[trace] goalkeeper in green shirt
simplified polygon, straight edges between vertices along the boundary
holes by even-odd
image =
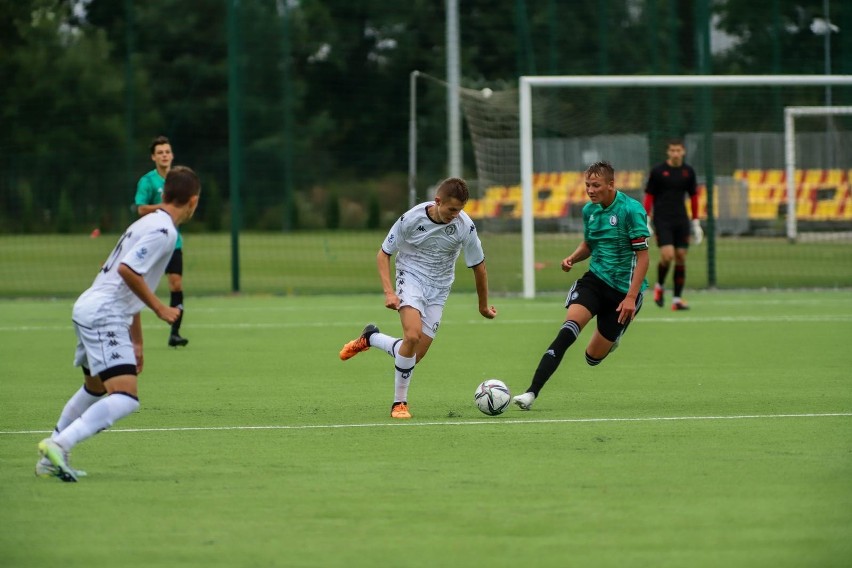
[[[162,194],[166,176],[171,168],[174,156],[168,137],[158,136],[152,142],[150,146],[151,158],[156,167],[141,177],[137,185],[135,200],[136,209],[140,217],[153,212],[162,207]],[[179,334],[184,309],[182,279],[183,268],[182,237],[178,231],[175,249],[165,271],[170,292],[170,307],[178,307],[182,313],[172,325],[168,345],[172,347],[187,346],[188,340]]]
[[[596,366],[616,348],[622,335],[641,308],[644,290],[648,286],[645,278],[649,265],[647,217],[643,205],[638,201],[615,189],[613,167],[607,162],[596,162],[585,171],[585,187],[590,200],[583,208],[584,238],[575,251],[561,262],[562,271],[568,272],[579,262],[591,258],[589,269],[570,289],[566,302],[567,315],[557,335],[542,357],[527,391],[513,398],[514,403],[523,410],[529,410],[545,384],[558,367],[565,353],[593,317],[597,317],[597,326],[586,349],[585,358],[589,365]]]

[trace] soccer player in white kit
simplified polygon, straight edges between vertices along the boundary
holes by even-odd
[[[433,202],[421,203],[402,215],[389,231],[377,255],[377,265],[385,297],[385,307],[398,311],[403,330],[403,338],[397,338],[381,333],[375,325],[368,324],[359,337],[347,343],[340,352],[340,359],[346,360],[375,345],[394,358],[394,399],[390,417],[401,419],[411,418],[407,398],[410,380],[415,366],[427,353],[439,328],[444,306],[454,280],[456,260],[463,249],[466,265],[473,269],[478,299],[478,310],[484,318],[493,319],[497,314],[496,309],[488,304],[488,286],[484,252],[473,222],[463,209],[470,196],[464,180],[450,177],[440,184]],[[391,280],[390,258],[395,254],[396,281]]]
[[[180,308],[165,305],[154,293],[174,250],[178,226],[192,217],[198,204],[201,189],[199,178],[189,167],[176,166],[167,174],[160,208],[138,220],[127,228],[90,287],[75,302],[72,315],[77,341],[74,364],[83,368],[84,384],[65,404],[52,435],[39,443],[38,448],[41,458],[36,466],[36,476],[57,477],[63,481],[74,482],[85,473],[69,467],[68,454],[75,445],[103,430],[139,408],[137,377],[143,366],[143,347],[140,311],[146,305],[162,320],[171,324],[180,316]]]

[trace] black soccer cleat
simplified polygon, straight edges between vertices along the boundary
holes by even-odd
[[[177,334],[173,334],[169,336],[168,345],[171,347],[180,347],[187,346],[189,342],[187,338],[182,337]]]

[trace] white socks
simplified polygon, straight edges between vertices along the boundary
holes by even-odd
[[[395,349],[396,351],[401,343],[401,340],[379,332],[375,332],[369,336],[369,342],[372,347],[376,347],[383,350],[392,357],[396,357]]]
[[[395,357],[395,374],[394,378],[395,394],[394,402],[407,401],[407,394],[411,377],[416,361],[416,356],[406,357],[397,354]]]
[[[99,400],[93,404],[75,420],[58,434],[53,435],[53,439],[68,453],[75,445],[99,432],[108,428],[118,420],[127,416],[139,408],[140,404],[137,399],[124,393],[114,393]]]
[[[81,387],[67,402],[61,413],[52,436],[54,438],[74,421],[82,415],[89,407],[100,399],[102,395],[93,395],[88,392],[85,387]]]
[[[394,358],[395,369],[394,382],[395,402],[407,401],[407,395],[410,381],[416,361],[416,355],[409,357],[401,356],[398,351],[403,340],[378,332],[370,334],[369,341],[371,346],[381,349],[389,355]]]

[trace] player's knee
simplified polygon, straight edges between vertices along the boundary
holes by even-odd
[[[420,342],[422,337],[422,333],[420,329],[414,330],[405,330],[403,336],[403,342],[409,346],[416,347]]]

